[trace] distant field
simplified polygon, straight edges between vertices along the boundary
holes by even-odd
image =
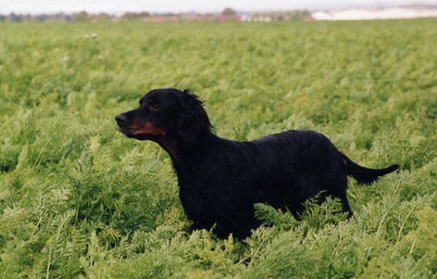
[[[0,278],[344,278],[436,278],[437,267],[437,19],[422,20],[355,22],[244,23],[90,24],[30,23],[22,24],[0,23]],[[260,228],[243,242],[230,238],[223,241],[206,231],[186,232],[189,225],[179,201],[177,182],[168,156],[154,144],[127,139],[117,132],[114,115],[134,107],[144,92],[159,87],[189,88],[206,101],[206,107],[218,135],[237,140],[247,140],[288,129],[314,129],[327,135],[339,149],[355,161],[370,167],[382,167],[394,163],[401,164],[401,171],[387,176],[372,186],[362,187],[351,180],[348,195],[355,215],[349,222],[340,220],[331,213],[336,207],[335,200],[321,206],[310,205],[299,223],[288,213],[278,212],[265,205],[257,205],[258,213],[265,222],[275,226]]]

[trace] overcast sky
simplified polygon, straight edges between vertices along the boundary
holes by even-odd
[[[191,11],[204,12],[220,12],[226,7],[230,7],[238,11],[282,10],[305,9],[313,10],[334,9],[339,9],[351,7],[364,7],[377,6],[400,5],[415,3],[420,4],[430,4],[437,5],[437,0],[424,0],[420,1],[416,0],[333,0],[329,1],[323,0],[220,0],[191,0],[187,1],[179,0],[147,0],[145,1],[137,0],[38,0],[0,0],[0,14],[8,14],[12,12],[23,14],[28,14],[55,13],[60,12],[69,13],[78,12],[84,10],[91,13],[96,13],[105,12],[115,14],[120,14],[128,11],[141,12],[139,11],[158,12],[187,12]]]

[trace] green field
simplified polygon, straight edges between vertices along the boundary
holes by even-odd
[[[231,23],[178,23],[156,24],[129,23],[101,24],[69,23],[0,23],[0,278],[437,278],[437,19],[421,20],[362,22]],[[189,88],[203,99],[217,134],[230,139],[247,140],[288,129],[314,129],[327,135],[341,151],[360,164],[371,167],[383,167],[393,163],[401,164],[401,171],[388,175],[370,187],[359,186],[351,179],[348,195],[355,216],[348,222],[332,214],[338,204],[334,200],[320,206],[310,204],[299,223],[290,213],[277,211],[265,205],[257,205],[258,215],[271,227],[262,227],[242,242],[232,238],[220,241],[208,231],[187,232],[189,225],[179,201],[177,181],[168,155],[155,144],[128,139],[117,132],[114,116],[136,106],[143,93],[159,87]]]

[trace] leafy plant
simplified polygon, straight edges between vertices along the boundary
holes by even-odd
[[[437,239],[436,232],[437,188],[436,85],[435,19],[362,22],[200,23],[116,23],[112,24],[60,23],[1,23],[0,68],[0,278],[364,278],[388,277],[405,278],[433,278],[437,272]],[[153,143],[128,140],[118,133],[113,119],[116,114],[136,106],[138,98],[146,91],[160,87],[190,88],[203,99],[217,135],[238,140],[247,140],[288,129],[313,129],[324,133],[348,156],[366,166],[380,167],[393,163],[402,164],[401,170],[368,187],[359,186],[351,179],[348,197],[355,215],[349,220],[337,214],[338,204],[334,199],[320,205],[310,202],[298,221],[290,213],[276,210],[265,204],[256,204],[258,217],[266,224],[244,240],[233,239],[219,240],[209,231],[191,231],[179,201],[177,182],[168,155]],[[97,33],[95,40],[87,35]]]

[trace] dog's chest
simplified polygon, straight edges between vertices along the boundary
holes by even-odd
[[[213,214],[212,205],[208,198],[208,184],[200,182],[192,178],[187,180],[179,179],[180,193],[180,199],[184,209],[189,219],[199,222],[204,222],[213,218]]]

